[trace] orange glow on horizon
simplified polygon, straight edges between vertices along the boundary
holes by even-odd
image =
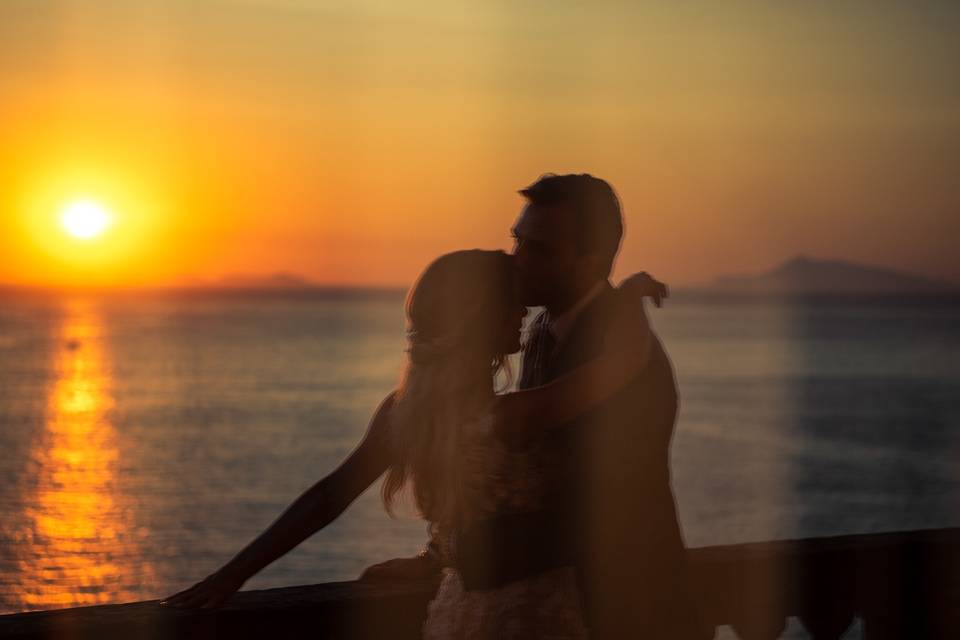
[[[797,254],[832,257],[960,281],[954,246],[958,187],[947,142],[955,139],[960,93],[949,82],[960,10],[945,5],[930,11],[903,6],[879,12],[867,1],[836,7],[805,4],[703,7],[557,3],[548,13],[496,2],[466,9],[429,1],[406,9],[238,1],[218,3],[107,2],[80,10],[71,3],[0,3],[0,71],[5,79],[0,107],[0,284],[99,287],[215,282],[226,275],[291,273],[325,284],[408,285],[431,259],[446,251],[471,247],[504,248],[522,201],[516,192],[544,173],[588,172],[610,181],[623,200],[627,230],[616,274],[647,270],[676,285],[706,282],[720,275],[762,271]],[[114,216],[113,225],[87,241],[63,233],[59,217],[65,202],[82,196],[100,201]]]
[[[6,207],[13,215],[0,222],[9,244],[5,249],[7,268],[18,268],[24,275],[17,279],[24,284],[76,286],[109,286],[135,283],[147,277],[163,263],[157,257],[169,251],[164,234],[169,232],[170,194],[147,182],[147,167],[126,166],[94,157],[65,158],[59,162],[30,161],[30,154],[24,153],[22,163],[7,177],[14,187],[4,194],[9,200]],[[0,181],[4,170],[0,167]]]

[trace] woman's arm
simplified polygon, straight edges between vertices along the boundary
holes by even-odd
[[[658,307],[661,298],[666,296],[665,286],[642,273],[630,277],[618,286],[616,305],[611,323],[604,338],[604,347],[601,354],[562,377],[545,385],[500,396],[498,405],[497,430],[505,440],[519,444],[529,440],[538,432],[563,424],[605,401],[624,388],[647,364],[652,348],[653,336],[643,305],[643,297],[653,297]]]
[[[166,599],[165,604],[186,608],[212,608],[220,605],[252,576],[337,518],[352,502],[386,470],[390,461],[387,422],[393,398],[392,392],[377,409],[362,441],[337,469],[315,484],[294,501],[276,521],[223,567],[201,582]]]

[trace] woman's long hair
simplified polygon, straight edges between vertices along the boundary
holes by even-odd
[[[464,427],[481,415],[490,400],[492,381],[505,363],[507,354],[497,353],[504,329],[504,320],[511,308],[514,272],[511,257],[501,251],[465,250],[443,255],[428,266],[409,294],[406,303],[409,345],[407,363],[394,399],[392,418],[394,461],[386,473],[381,492],[386,511],[392,514],[397,495],[406,487],[411,488],[419,513],[429,521],[446,525],[458,525],[462,520],[465,493],[460,452]]]

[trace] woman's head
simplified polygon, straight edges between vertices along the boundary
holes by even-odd
[[[512,256],[500,251],[475,250],[459,251],[443,255],[430,264],[419,278],[408,296],[406,306],[411,360],[418,364],[445,357],[457,357],[461,360],[466,357],[490,361],[520,349],[519,338],[525,309],[520,300],[519,285]]]
[[[446,254],[431,263],[417,281],[408,297],[406,306],[409,342],[409,360],[394,398],[392,413],[395,458],[384,480],[382,495],[388,511],[400,490],[409,483],[420,512],[430,521],[452,523],[459,521],[466,491],[462,480],[460,451],[464,426],[479,417],[492,400],[494,378],[506,355],[519,349],[520,331],[525,311],[522,304],[512,257],[501,251],[466,250]]]

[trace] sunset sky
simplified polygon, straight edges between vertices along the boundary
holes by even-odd
[[[510,247],[509,229],[523,202],[515,192],[545,172],[589,172],[609,180],[621,195],[628,230],[617,274],[643,269],[676,284],[709,280],[719,274],[762,270],[797,253],[867,262],[960,281],[956,244],[960,233],[960,2],[699,2],[624,3],[382,1],[226,0],[53,2],[5,0],[0,5],[0,282],[47,285],[140,285],[210,281],[226,275],[294,272],[323,283],[407,285],[432,256],[460,247]],[[61,219],[76,203],[102,207],[109,219],[93,238],[71,236]]]

